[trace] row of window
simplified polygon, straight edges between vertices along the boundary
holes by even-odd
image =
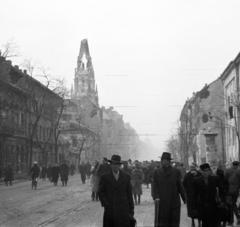
[[[30,122],[28,125],[28,130],[27,132],[26,121],[26,115],[23,113],[18,112],[14,110],[7,109],[5,110],[1,110],[0,114],[0,118],[7,119],[12,123],[14,123],[19,127],[21,127],[27,135],[30,136],[33,129],[33,127]],[[44,142],[48,140],[50,135],[50,141],[52,142],[53,140],[53,135],[51,132],[51,136],[50,134],[51,130],[52,129],[48,127],[44,127],[41,125],[36,127],[35,137],[35,138],[37,137],[36,135],[38,135],[39,140]]]
[[[37,138],[37,135],[40,141],[46,142],[48,140],[51,142],[53,142],[53,133],[51,132],[51,128],[49,127],[43,127],[42,125],[38,126],[37,124],[35,131],[34,138]],[[32,132],[33,128],[33,127],[30,122],[28,125],[28,135],[30,136]],[[50,136],[50,141],[49,139]]]
[[[236,143],[236,135],[234,129],[230,128],[226,128],[226,135],[228,143],[228,146],[234,146]]]
[[[14,122],[19,126],[24,126],[25,121],[25,117],[23,113],[16,112],[15,110],[5,109],[7,110],[2,110],[1,113],[1,118],[8,119],[12,122]]]

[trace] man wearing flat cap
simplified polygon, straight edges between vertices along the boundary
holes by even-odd
[[[226,169],[225,174],[225,176],[229,183],[229,188],[228,195],[231,196],[232,200],[232,206],[230,212],[231,212],[230,225],[234,223],[234,213],[236,216],[237,220],[237,224],[240,224],[240,217],[238,212],[237,205],[236,205],[239,193],[240,185],[240,170],[238,169],[239,165],[239,162],[237,161],[233,161],[232,163],[232,167],[228,169]]]
[[[193,196],[192,213],[195,213],[202,221],[202,227],[218,227],[219,225],[218,212],[219,214],[218,208],[224,208],[226,199],[226,192],[224,189],[219,176],[215,175],[211,175],[211,169],[209,163],[205,163],[200,165],[200,169],[202,176],[198,177],[193,180]]]
[[[119,155],[113,155],[111,159],[107,161],[110,162],[111,169],[112,170],[102,175],[100,180],[99,187],[99,198],[104,209],[103,223],[103,227],[130,227],[130,219],[134,214],[134,205],[133,201],[131,183],[129,175],[120,170],[121,164],[123,164]]]
[[[170,165],[171,159],[171,154],[167,152],[163,152],[161,159],[162,168],[156,169],[153,176],[153,197],[156,203],[155,226],[162,227],[179,227],[180,223],[180,217],[181,207],[180,194],[184,203],[186,203],[186,197],[184,189],[181,180],[181,171],[175,168]]]

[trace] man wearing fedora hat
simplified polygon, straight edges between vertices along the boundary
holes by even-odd
[[[180,219],[181,203],[179,193],[182,199],[186,204],[186,197],[184,189],[181,180],[181,173],[177,168],[172,167],[170,163],[172,159],[171,154],[167,152],[163,152],[161,159],[162,168],[157,169],[154,171],[153,182],[153,196],[157,206],[155,217],[155,226],[162,227],[179,227],[180,223]]]
[[[197,215],[202,221],[202,227],[219,227],[219,221],[218,216],[219,212],[218,208],[224,208],[224,204],[226,200],[226,192],[221,183],[219,176],[211,174],[211,169],[209,163],[205,163],[201,165],[200,164],[200,168],[202,176],[193,179],[193,194],[192,213]]]
[[[133,201],[131,183],[129,175],[120,170],[121,164],[123,164],[119,155],[113,155],[111,159],[107,161],[110,162],[111,169],[112,170],[102,175],[100,180],[99,187],[99,198],[103,207],[104,207],[103,227],[130,227],[130,219],[134,214],[134,205]]]

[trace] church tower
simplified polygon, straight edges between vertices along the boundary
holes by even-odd
[[[94,104],[98,105],[98,93],[96,88],[95,87],[95,79],[92,61],[89,50],[87,38],[81,41],[81,42],[79,55],[77,59],[77,67],[75,70],[74,86],[74,90],[72,93],[72,98],[76,99],[80,99],[85,96],[89,98]]]

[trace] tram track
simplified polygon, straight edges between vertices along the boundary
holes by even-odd
[[[85,201],[74,207],[67,210],[63,212],[62,212],[56,216],[50,219],[39,224],[38,227],[44,227],[52,223],[53,223],[63,216],[64,216],[72,212],[77,210],[85,205],[90,203],[92,201],[88,200],[90,201]]]

